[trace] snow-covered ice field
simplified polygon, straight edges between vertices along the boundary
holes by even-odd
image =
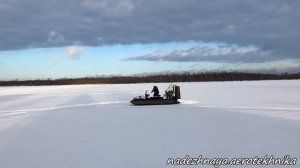
[[[195,157],[202,155],[206,157],[250,157],[272,155],[279,157],[286,155],[300,159],[300,80],[281,81],[221,82],[214,82],[176,83],[181,86],[182,100],[180,105],[148,106],[133,106],[129,102],[134,96],[143,95],[145,90],[151,90],[154,84],[87,85],[69,86],[13,87],[0,87],[0,168],[144,168],[179,167],[166,165],[168,158],[182,158],[188,155]],[[156,84],[162,92],[169,84]],[[238,167],[258,167],[256,166],[234,166]],[[296,165],[291,167],[299,167],[300,163]]]

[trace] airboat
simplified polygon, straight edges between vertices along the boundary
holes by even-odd
[[[181,99],[180,88],[180,87],[174,84],[171,84],[165,91],[165,93],[162,97],[161,95],[155,96],[150,96],[151,94],[152,93],[148,90],[145,91],[145,95],[134,97],[133,100],[129,101],[134,105],[162,105],[173,104],[177,104],[181,103],[177,100],[180,99]]]

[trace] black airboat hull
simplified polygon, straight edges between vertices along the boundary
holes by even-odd
[[[167,99],[134,99],[130,101],[132,104],[137,105],[161,105],[173,104],[177,104],[181,103],[177,100]]]

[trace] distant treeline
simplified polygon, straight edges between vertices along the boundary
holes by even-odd
[[[134,76],[122,76],[100,77],[96,77],[74,78],[54,79],[42,80],[27,80],[21,81],[17,80],[9,81],[0,81],[0,86],[28,86],[51,85],[66,85],[89,84],[115,84],[138,83],[156,83],[165,82],[169,83],[174,82],[195,82],[218,81],[236,81],[259,80],[273,80],[296,79],[300,79],[300,73],[292,74],[285,73],[283,74],[269,74],[253,73],[231,72],[218,72],[196,73],[191,73],[188,72],[184,73],[160,74],[153,75],[149,75],[141,76],[142,75]]]

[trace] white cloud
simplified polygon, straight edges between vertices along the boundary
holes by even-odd
[[[63,43],[65,40],[64,36],[57,32],[53,30],[49,32],[47,40],[48,43],[57,44]]]
[[[73,45],[75,46],[72,46],[68,48],[67,49],[65,56],[69,58],[75,59],[80,57],[83,53],[85,49],[84,48],[84,47],[77,45]]]
[[[136,56],[132,57],[128,57],[122,60],[129,61],[136,61],[140,60],[149,61],[154,61],[177,62],[228,62],[226,63],[233,62],[242,62],[246,63],[263,62],[273,61],[275,58],[272,57],[272,51],[266,50],[262,50],[256,47],[250,46],[244,46],[232,45],[228,44],[226,45],[218,45],[196,46],[191,48],[178,50],[173,50],[169,52],[162,52],[164,51],[155,52],[144,55]]]
[[[79,59],[82,55],[84,53],[85,49],[84,47],[80,45],[74,44],[74,45],[67,48],[65,52],[58,57],[53,61],[53,65],[57,65],[60,62],[65,58],[74,59]]]

